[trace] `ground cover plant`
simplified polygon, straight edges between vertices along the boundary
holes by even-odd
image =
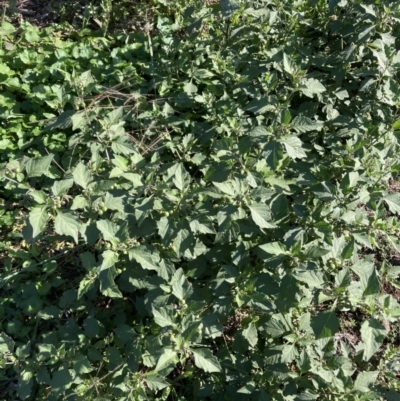
[[[400,340],[399,143],[400,3],[387,1],[308,0],[181,2],[160,0],[144,5],[148,10],[146,23],[136,30],[110,25],[112,12],[129,13],[127,2],[110,1],[106,20],[98,3],[85,3],[85,9],[94,9],[93,22],[71,28],[68,24],[44,27],[3,17],[0,33],[0,323],[0,400],[189,400],[399,400]]]

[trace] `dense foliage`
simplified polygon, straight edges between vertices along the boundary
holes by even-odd
[[[3,19],[0,35],[0,195],[2,202],[0,209],[0,398],[6,400],[302,400],[397,400],[400,344],[399,265],[400,196],[398,192],[400,123],[400,3],[395,1],[281,0],[198,2],[157,0],[152,9],[153,23],[132,31],[40,29],[24,21],[17,27]]]

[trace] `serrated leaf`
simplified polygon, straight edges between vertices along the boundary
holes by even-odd
[[[352,266],[351,265],[351,270],[359,276],[361,285],[361,289],[363,292],[363,296],[378,294],[380,290],[380,285],[374,264],[372,262],[365,260],[361,260]]]
[[[100,291],[104,295],[111,298],[122,298],[123,296],[116,284],[114,280],[117,274],[115,267],[115,265],[118,261],[118,255],[115,251],[108,250],[102,253],[103,260],[99,270]]]
[[[301,270],[297,269],[292,275],[299,281],[307,284],[311,290],[315,288],[320,289],[324,288],[325,284],[327,281],[325,278],[324,273],[321,271]]]
[[[66,180],[55,181],[52,186],[52,191],[54,196],[62,196],[66,194],[69,189],[73,186],[73,179],[64,179]]]
[[[371,319],[366,321],[362,324],[360,329],[361,337],[364,347],[363,360],[368,361],[370,360],[372,356],[376,353],[381,346],[386,336],[386,330],[384,326],[378,321],[374,319]]]
[[[188,189],[188,187],[190,183],[190,176],[188,172],[185,169],[182,163],[179,163],[179,164],[175,172],[175,177],[174,175],[173,181],[176,187],[181,191],[185,190],[183,189]]]
[[[253,203],[253,204],[249,206],[249,208],[251,212],[251,216],[254,222],[261,228],[275,228],[276,226],[271,220],[272,217],[271,214],[270,208],[265,204],[257,203]]]
[[[162,370],[171,366],[175,366],[178,362],[177,352],[169,348],[165,348],[162,353],[157,362],[155,369],[156,372]]]
[[[250,323],[246,329],[244,329],[242,333],[244,338],[248,341],[251,346],[254,347],[257,345],[258,341],[258,336],[257,329],[254,323],[255,322],[250,322]]]
[[[80,225],[81,225],[76,216],[75,216],[70,213],[65,213],[59,212],[56,217],[54,224],[55,230],[58,234],[63,235],[72,236],[76,244],[78,244],[78,236]]]
[[[305,84],[303,85],[299,88],[302,93],[307,96],[311,98],[316,94],[320,94],[326,91],[326,88],[319,81],[314,78],[309,78],[311,79],[306,80]]]
[[[370,387],[376,383],[376,380],[379,374],[379,371],[370,371],[366,372],[362,372],[358,373],[357,377],[354,383],[354,389],[359,391],[365,393],[370,391]]]
[[[92,180],[92,176],[88,168],[81,162],[75,167],[75,168],[72,175],[75,182],[77,184],[83,188],[83,189],[87,189],[87,188],[89,184]]]
[[[322,123],[316,122],[307,117],[303,116],[296,116],[292,121],[290,124],[290,128],[291,128],[300,133],[303,133],[311,131],[319,131],[322,129],[323,125]]]
[[[172,286],[172,293],[180,300],[184,300],[188,298],[193,292],[192,286],[188,281],[185,276],[182,275],[179,279],[175,280]]]
[[[117,237],[115,235],[117,232],[119,227],[114,223],[108,220],[98,220],[97,222],[96,220],[96,225],[99,230],[102,234],[104,239],[111,242],[118,243],[119,241]]]
[[[389,209],[392,213],[400,215],[400,193],[392,193],[394,194],[389,194],[387,195],[383,198],[384,200],[387,204]]]
[[[157,391],[169,386],[169,383],[161,376],[157,374],[152,374],[150,375],[146,375],[145,381],[150,390]]]
[[[48,216],[47,207],[45,206],[39,206],[32,209],[29,214],[29,222],[32,227],[33,231],[32,234],[32,238],[34,238],[41,234],[45,228],[49,217]]]
[[[290,158],[294,159],[299,158],[306,158],[307,156],[303,148],[302,149],[302,144],[301,140],[297,137],[293,136],[289,136],[279,139],[279,140],[284,146],[286,151]]]
[[[278,255],[285,254],[287,253],[287,249],[285,245],[280,243],[281,242],[272,242],[270,243],[259,245],[259,248],[263,250],[265,252],[272,255]]]
[[[157,307],[153,305],[152,306],[152,310],[154,318],[155,323],[161,327],[176,326],[175,321],[173,315],[173,309],[171,308],[161,307]]]
[[[1,354],[12,353],[14,352],[15,343],[13,339],[3,332],[1,332],[0,335],[0,352]]]
[[[334,312],[328,311],[324,311],[326,312],[321,312],[312,318],[311,326],[317,339],[329,337],[333,337],[339,329],[339,322],[337,317]]]
[[[140,246],[129,249],[129,258],[137,261],[144,269],[153,270],[159,270],[159,263],[160,259],[159,256],[144,246]]]
[[[251,112],[255,114],[262,114],[266,112],[266,111],[270,111],[275,109],[275,107],[268,98],[262,98],[260,99],[254,99],[246,106],[246,110]],[[253,130],[254,134],[255,130]]]
[[[203,348],[199,348],[197,349],[193,349],[191,350],[193,354],[195,360],[195,364],[198,368],[202,369],[206,372],[210,373],[217,372],[221,372],[221,367],[218,360],[212,353],[209,349]]]
[[[49,169],[54,156],[54,155],[50,154],[50,155],[43,157],[37,158],[33,158],[29,159],[26,165],[26,170],[28,177],[39,177],[47,173]]]
[[[67,389],[72,385],[72,381],[73,379],[71,374],[69,370],[65,368],[62,369],[54,372],[51,382],[51,390],[56,394],[60,395]]]

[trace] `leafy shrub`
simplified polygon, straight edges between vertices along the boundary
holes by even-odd
[[[400,251],[399,232],[400,195],[388,187],[399,175],[398,79],[400,66],[398,4],[386,2],[309,1],[243,2],[221,0],[219,4],[202,4],[154,14],[154,28],[108,38],[86,32],[64,40],[51,28],[41,31],[25,23],[18,32],[3,22],[1,63],[2,164],[1,211],[2,241],[0,367],[3,399],[16,400],[171,400],[359,400],[396,399],[397,343],[387,339],[400,314],[397,298],[383,290],[385,279],[396,285],[399,267],[373,257],[382,240],[393,251]]]

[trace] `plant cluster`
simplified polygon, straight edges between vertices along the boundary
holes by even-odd
[[[157,0],[153,8],[153,24],[134,31],[110,34],[108,28],[69,33],[52,27],[40,29],[23,22],[18,28],[4,20],[0,32],[0,229],[0,398],[7,400],[214,400],[301,401],[312,400],[395,400],[400,396],[398,383],[400,343],[398,338],[400,310],[398,274],[400,195],[396,189],[400,171],[399,147],[400,131],[400,3],[388,1],[263,0],[175,3]]]

